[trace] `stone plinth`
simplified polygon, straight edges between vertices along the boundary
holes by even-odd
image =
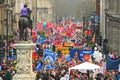
[[[35,80],[35,73],[33,73],[32,64],[32,50],[35,45],[35,44],[30,41],[20,41],[19,43],[15,44],[14,43],[14,48],[18,49],[17,50],[17,66],[16,64],[17,69],[17,73],[13,76],[13,80]]]

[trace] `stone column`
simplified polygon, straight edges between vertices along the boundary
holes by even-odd
[[[104,40],[105,38],[105,11],[104,13],[105,5],[105,0],[100,0],[100,31],[103,38]]]
[[[13,80],[35,80],[35,73],[33,73],[32,66],[32,50],[35,45],[36,44],[34,44],[30,41],[20,41],[19,43],[15,44],[14,43],[14,48],[18,49],[17,50],[17,66],[16,64],[17,68],[17,72],[13,78]]]

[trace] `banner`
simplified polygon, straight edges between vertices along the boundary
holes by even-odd
[[[43,28],[43,24],[41,23],[37,23],[36,26],[36,30],[42,30]]]
[[[70,49],[70,57],[73,58],[74,58],[75,54],[76,51],[77,53],[77,50],[75,49]]]
[[[66,55],[67,54],[68,56],[69,52],[70,54],[69,47],[56,47],[56,50],[54,51],[59,51],[57,50],[62,51],[60,52]]]
[[[37,55],[36,51],[33,51],[32,54],[32,59],[36,59]]]
[[[48,22],[46,23],[48,30],[50,27],[51,29],[53,25],[52,22]]]
[[[91,57],[94,52],[94,50],[78,50],[79,55],[77,56],[79,56],[79,60],[84,61],[91,62]]]
[[[66,62],[67,60],[69,62],[71,59],[70,55],[65,55]]]
[[[72,42],[64,42],[64,46],[74,46],[74,43]]]
[[[37,42],[42,44],[46,41],[46,37],[42,34],[39,34],[41,35],[37,36]]]
[[[91,56],[93,55],[94,51],[95,50],[80,50],[74,49],[70,49],[70,57],[73,58],[74,58],[75,54],[76,52],[77,54],[76,55],[78,55],[79,60],[87,62],[91,62],[92,60]]]
[[[99,22],[100,20],[99,16],[96,14],[95,17],[94,21],[95,19],[95,22]]]
[[[35,70],[43,69],[42,68],[42,62],[40,61],[38,61],[37,66],[36,64]]]
[[[120,61],[120,57],[115,59],[113,59],[108,56],[106,56],[106,69],[109,70],[118,70],[119,68]]]
[[[45,64],[45,68],[49,69],[53,69],[54,67],[55,60],[56,56],[56,53],[52,51],[48,50],[50,49],[45,49],[44,52],[44,57],[43,57]]]

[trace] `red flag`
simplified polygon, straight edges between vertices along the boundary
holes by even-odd
[[[32,59],[36,59],[37,55],[36,51],[33,51],[32,54]]]
[[[51,28],[52,27],[52,23],[51,22],[47,22],[47,28]]]
[[[42,30],[43,28],[43,24],[41,23],[37,23],[36,26],[37,31],[38,30]]]
[[[95,32],[92,38],[92,43],[96,42],[95,41],[95,34],[96,36]]]
[[[57,25],[57,23],[55,22],[53,22],[53,27],[56,27]]]

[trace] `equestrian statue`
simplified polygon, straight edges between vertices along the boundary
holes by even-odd
[[[24,6],[21,10],[20,15],[21,13],[18,24],[19,26],[19,33],[20,37],[19,35],[20,40],[25,40],[25,41],[29,40],[27,39],[28,35],[28,28],[30,28],[31,29],[31,33],[32,35],[32,21],[30,17],[31,15],[32,10],[31,12],[30,8],[27,7],[27,4],[24,4]]]

